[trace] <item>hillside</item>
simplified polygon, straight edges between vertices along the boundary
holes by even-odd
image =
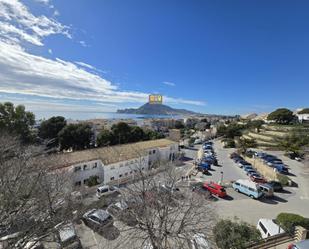
[[[187,115],[196,114],[195,112],[183,109],[176,109],[166,105],[160,104],[151,104],[147,103],[138,108],[131,108],[119,110],[117,110],[117,113],[135,114],[139,114],[158,115]]]

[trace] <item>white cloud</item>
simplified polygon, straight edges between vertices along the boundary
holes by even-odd
[[[80,44],[84,47],[88,47],[88,46],[85,41],[79,41]]]
[[[77,61],[77,62],[74,63],[77,64],[83,67],[88,68],[93,70],[97,70],[95,67],[86,63]]]
[[[36,2],[43,3],[41,4],[49,5],[50,1],[48,0],[33,0]]]
[[[55,10],[53,14],[55,16],[59,16],[60,14],[61,13],[57,10]]]
[[[42,15],[43,16],[34,16],[28,9],[24,4],[17,0],[0,0],[0,40],[16,44],[16,43],[27,42],[39,46],[44,46],[42,41],[44,37],[54,34],[62,34],[70,38],[72,38],[68,31],[69,29],[68,27],[63,25],[55,20]]]
[[[40,56],[31,54],[23,48],[23,43],[26,42],[39,46],[43,46],[43,38],[50,35],[57,34],[62,34],[70,38],[67,27],[56,21],[45,16],[35,17],[19,0],[0,0],[0,88],[0,92],[17,94],[21,94],[30,98],[34,96],[45,97],[56,99],[63,101],[65,99],[72,100],[95,101],[102,104],[125,103],[131,102],[146,103],[149,94],[140,92],[120,90],[118,86],[96,74],[88,70],[100,71],[93,66],[82,62],[78,62],[74,63],[57,58],[55,59],[50,59]],[[187,100],[168,97],[164,97],[166,103],[198,105],[204,105],[204,103],[199,101]],[[47,52],[52,53],[51,48]]]
[[[165,82],[161,82],[164,84],[170,86],[175,86],[175,83],[167,81],[163,81]]]

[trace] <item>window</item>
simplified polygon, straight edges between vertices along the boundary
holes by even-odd
[[[153,154],[157,153],[156,152],[156,150],[153,150]]]
[[[95,162],[93,166],[93,168],[97,168],[97,162]]]
[[[255,192],[255,189],[249,187],[248,189],[253,192]]]
[[[88,179],[84,179],[83,183],[86,184],[87,184]]]
[[[115,169],[115,166],[111,166],[110,168],[111,170]]]
[[[87,164],[83,165],[83,170],[87,170],[87,165],[85,165]]]
[[[142,170],[144,170],[144,167],[142,167]]]
[[[111,177],[110,180],[112,181],[116,178],[113,177]]]
[[[81,186],[81,181],[77,181],[76,183],[75,181],[75,186]]]
[[[236,186],[240,186],[240,184],[236,182],[235,183]]]
[[[128,173],[126,171],[125,176],[128,176]]]
[[[81,168],[82,167],[78,166],[74,168],[74,172],[77,172],[81,170]]]
[[[122,176],[122,174],[120,174],[119,177],[120,179]]]
[[[152,151],[149,151],[149,155],[153,154],[152,153]]]
[[[130,175],[131,174],[134,172],[130,171]]]
[[[259,226],[260,226],[264,233],[265,234],[267,234],[267,230],[263,224],[264,223],[259,222]]]

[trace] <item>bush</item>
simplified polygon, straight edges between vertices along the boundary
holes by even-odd
[[[98,180],[98,176],[90,176],[87,181],[87,186],[90,187],[94,186],[99,184]]]
[[[309,229],[309,219],[299,215],[291,213],[281,213],[277,216],[276,221],[286,232],[293,233],[295,228],[295,226],[301,226],[307,229]]]
[[[287,186],[289,184],[290,178],[285,175],[279,174],[278,175],[278,180],[283,186]]]
[[[249,243],[256,242],[261,239],[261,235],[259,231],[254,227],[244,222],[237,222],[229,220],[220,220],[216,225],[213,230],[215,242],[219,248],[224,249],[228,248],[233,249],[246,249]]]
[[[236,144],[235,146],[235,142],[234,139],[226,139],[222,141],[225,143],[224,148],[235,148]]]

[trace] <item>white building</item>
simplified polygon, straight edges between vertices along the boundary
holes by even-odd
[[[309,108],[301,108],[297,109],[294,113],[297,117],[300,123],[305,123],[309,122]]]
[[[124,182],[134,177],[138,170],[150,170],[154,164],[159,161],[169,161],[174,159],[178,151],[178,143],[167,139],[159,139],[129,144],[98,148],[61,154],[56,157],[54,169],[58,169],[65,170],[72,175],[72,184],[77,187],[86,184],[88,179],[93,176],[96,176],[99,182],[103,184],[112,184]]]
[[[297,115],[299,122],[303,123],[308,122],[309,122],[309,113],[306,113],[302,114],[297,114]]]

